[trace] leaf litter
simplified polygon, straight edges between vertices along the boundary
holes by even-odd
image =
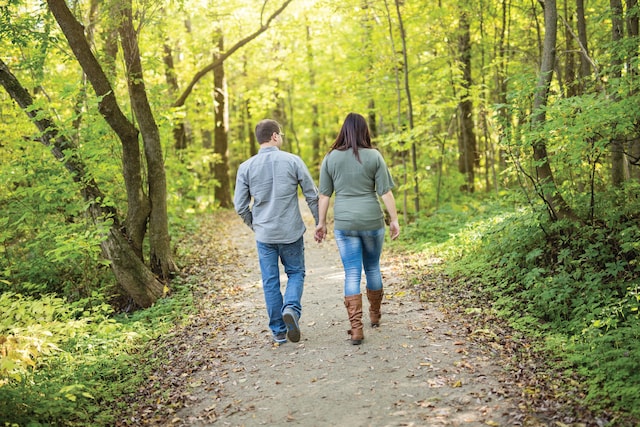
[[[342,268],[332,237],[319,245],[312,240],[312,218],[306,217],[305,253],[307,269],[301,323],[302,338],[299,343],[273,344],[268,328],[253,235],[233,211],[219,211],[203,220],[198,231],[178,245],[186,254],[180,279],[192,283],[197,312],[171,333],[150,343],[152,357],[162,362],[139,392],[120,403],[124,409],[116,426],[206,426],[213,425],[252,426],[269,425],[330,426],[341,425],[368,426],[595,426],[603,423],[579,405],[580,392],[560,394],[562,377],[536,358],[530,341],[513,333],[487,310],[470,310],[459,302],[466,296],[452,293],[448,278],[434,271],[429,260],[413,254],[385,251],[382,260],[384,291],[381,328],[368,328],[368,302],[363,301],[364,344],[351,346],[347,338],[348,321],[342,299]]]

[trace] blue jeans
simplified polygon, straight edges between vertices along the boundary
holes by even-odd
[[[344,294],[346,296],[361,294],[360,286],[362,270],[364,268],[366,280],[366,288],[370,290],[379,290],[383,288],[380,266],[380,258],[384,241],[385,231],[384,227],[377,230],[360,231],[354,230],[334,230],[334,234],[345,271]]]
[[[263,289],[269,321],[269,326],[272,333],[276,335],[287,331],[282,315],[283,310],[288,307],[292,309],[300,316],[301,312],[301,303],[305,274],[304,243],[302,237],[295,242],[288,244],[272,244],[257,242],[257,249],[262,278]],[[281,261],[288,278],[284,294],[281,290],[279,260]]]

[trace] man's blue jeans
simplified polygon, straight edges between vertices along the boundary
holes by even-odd
[[[282,315],[283,309],[288,308],[293,309],[301,317],[301,299],[303,292],[305,273],[304,242],[302,237],[295,242],[288,244],[272,244],[257,242],[257,249],[261,271],[264,295],[269,319],[269,326],[272,333],[276,335],[287,331]],[[281,290],[279,260],[281,261],[288,279],[285,289],[284,296]]]
[[[370,290],[379,290],[383,288],[380,266],[380,258],[384,241],[385,233],[385,227],[377,230],[360,231],[356,230],[334,230],[335,237],[345,271],[344,295],[347,296],[361,294],[360,286],[362,271],[363,267],[366,279],[366,288]]]

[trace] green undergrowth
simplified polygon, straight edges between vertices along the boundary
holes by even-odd
[[[118,314],[96,293],[90,298],[72,303],[53,295],[37,298],[6,292],[0,295],[0,344],[4,354],[0,359],[0,426],[109,426],[115,423],[114,417],[123,396],[133,393],[147,381],[147,376],[154,367],[151,363],[140,364],[140,359],[155,360],[144,356],[146,352],[154,352],[146,343],[168,331],[189,314],[192,305],[191,294],[186,284],[176,283],[172,297],[161,299],[151,308],[128,315]]]
[[[453,281],[454,291],[464,296],[459,303],[476,309],[478,304],[485,304],[481,309],[507,320],[511,327],[541,342],[540,351],[568,375],[578,374],[586,391],[583,403],[614,425],[627,425],[640,419],[640,239],[640,210],[626,204],[624,209],[607,206],[600,206],[600,218],[589,223],[551,222],[544,216],[527,209],[520,210],[497,202],[474,200],[462,207],[444,207],[403,230],[403,238],[408,250],[416,250],[424,256],[443,258],[442,268]]]

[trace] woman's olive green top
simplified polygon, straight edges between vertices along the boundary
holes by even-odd
[[[345,151],[333,150],[326,155],[321,165],[319,192],[323,195],[330,197],[335,192],[334,211],[335,230],[376,230],[385,226],[383,213],[378,197],[385,194],[393,189],[394,183],[382,155],[375,149],[359,148],[360,162],[356,158],[351,149]]]

